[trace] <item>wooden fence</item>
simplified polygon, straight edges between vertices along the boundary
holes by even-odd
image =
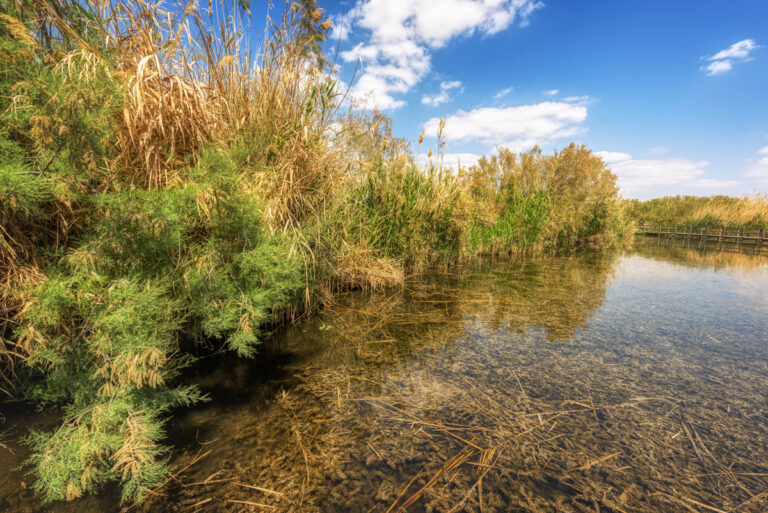
[[[727,243],[740,247],[747,246],[754,248],[755,252],[760,253],[763,247],[768,245],[768,229],[762,228],[728,228],[706,227],[642,225],[637,228],[636,234],[648,236],[684,239],[698,242],[700,246],[706,246],[713,241],[720,247]]]

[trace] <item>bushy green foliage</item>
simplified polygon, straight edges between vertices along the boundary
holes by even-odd
[[[353,238],[357,232],[367,239],[368,246],[378,251],[383,257],[399,259],[408,268],[421,268],[452,262],[459,255],[462,227],[458,218],[459,200],[459,190],[457,184],[433,169],[426,173],[412,165],[406,165],[402,168],[391,170],[383,169],[373,170],[360,185],[353,190],[351,203],[352,207],[346,218],[351,228]]]
[[[72,498],[108,479],[121,479],[126,499],[136,499],[161,482],[166,469],[160,458],[164,450],[155,444],[161,437],[162,411],[200,399],[195,389],[168,385],[190,358],[180,356],[183,340],[219,340],[242,356],[254,356],[261,327],[272,321],[273,309],[292,306],[304,284],[299,260],[290,256],[288,244],[267,232],[256,197],[237,190],[236,169],[231,159],[214,152],[206,155],[196,169],[190,171],[197,181],[183,187],[158,191],[134,190],[99,193],[85,198],[93,220],[36,289],[18,337],[32,349],[29,363],[41,370],[43,379],[29,389],[32,396],[40,401],[65,403],[69,420],[56,433],[34,435],[35,454],[31,462],[40,478],[36,487],[47,498]],[[126,453],[136,461],[119,463]],[[136,433],[125,433],[126,426],[133,425]]]
[[[514,192],[505,197],[501,214],[494,224],[486,225],[472,223],[468,234],[470,250],[483,253],[503,253],[516,250],[523,252],[535,247],[547,222],[551,206],[549,198],[542,190],[526,196]]]
[[[477,165],[463,171],[461,177],[469,196],[469,213],[468,248],[471,253],[511,253],[547,250],[570,250],[588,245],[607,246],[623,236],[623,210],[619,200],[614,176],[599,158],[583,146],[572,145],[552,155],[544,155],[538,147],[519,155],[503,150],[496,156],[481,159]]]

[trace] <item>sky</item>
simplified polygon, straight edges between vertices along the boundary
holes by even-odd
[[[394,120],[395,133],[414,141],[424,129],[427,136],[421,150],[433,149],[439,117],[446,118],[447,162],[473,163],[479,156],[492,154],[502,147],[521,152],[539,144],[547,153],[576,141],[599,153],[617,176],[622,195],[643,199],[674,194],[746,194],[768,191],[768,0],[581,0],[319,0],[335,25],[327,49],[336,55],[342,77],[359,105],[380,109]]]

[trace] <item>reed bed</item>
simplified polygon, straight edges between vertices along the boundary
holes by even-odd
[[[766,228],[768,224],[768,197],[764,194],[757,193],[740,197],[733,197],[718,195],[708,197],[688,196],[671,196],[644,201],[634,200],[629,200],[627,206],[628,215],[639,224],[664,225],[682,225],[698,227],[729,227]]]

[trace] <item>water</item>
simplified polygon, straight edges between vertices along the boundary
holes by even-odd
[[[404,289],[375,294],[349,293],[339,298],[339,305],[305,322],[283,330],[264,346],[260,364],[219,357],[201,363],[194,378],[214,399],[204,406],[178,412],[168,426],[177,473],[160,496],[135,511],[397,511],[528,511],[533,512],[766,511],[768,500],[768,259],[740,254],[703,253],[683,248],[643,245],[633,250],[611,255],[487,261],[453,272],[412,277]],[[115,511],[116,489],[70,504],[41,507],[26,486],[30,478],[12,470],[25,455],[13,438],[32,426],[51,426],[56,417],[2,405],[7,419],[0,438],[15,454],[0,448],[0,511]]]

